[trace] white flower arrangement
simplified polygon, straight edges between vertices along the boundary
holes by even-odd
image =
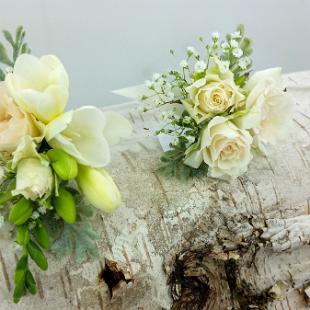
[[[69,81],[67,73],[62,63],[56,56],[48,55],[38,58],[31,55],[27,44],[23,42],[25,33],[22,27],[18,27],[15,38],[7,31],[3,31],[6,38],[13,48],[13,57],[11,61],[4,46],[0,42],[0,62],[12,68],[6,71],[0,70],[0,229],[5,221],[15,226],[16,242],[21,249],[21,257],[17,263],[14,280],[15,286],[13,300],[16,304],[27,291],[34,295],[37,290],[36,283],[27,263],[31,259],[43,270],[48,269],[48,262],[42,250],[50,250],[60,257],[74,249],[72,242],[79,247],[75,255],[78,261],[89,255],[98,256],[98,250],[94,242],[98,237],[90,224],[86,222],[94,213],[88,203],[101,210],[109,212],[123,203],[118,189],[111,177],[103,168],[111,161],[110,145],[118,143],[120,138],[130,135],[132,128],[128,120],[115,112],[104,112],[94,106],[85,106],[73,111],[64,112],[69,96]],[[57,230],[57,237],[50,235]]]
[[[185,177],[198,174],[207,170],[209,176],[224,178],[235,178],[246,172],[255,150],[264,151],[267,144],[274,144],[285,132],[292,118],[293,100],[283,87],[281,80],[281,68],[275,68],[259,71],[250,76],[252,65],[252,44],[250,39],[245,36],[244,28],[241,24],[235,32],[226,35],[225,39],[221,40],[218,32],[212,34],[210,43],[206,43],[200,38],[203,48],[203,54],[199,54],[195,47],[187,47],[187,58],[180,62],[181,71],[173,70],[161,75],[157,74],[156,78],[161,80],[161,87],[156,87],[152,84],[147,84],[145,91],[139,99],[144,102],[144,111],[157,108],[173,106],[172,114],[166,114],[165,120],[166,124],[157,134],[168,134],[173,137],[170,150],[166,151],[162,157],[163,164],[162,169],[166,174],[173,175],[180,174]],[[173,99],[165,90],[164,85],[170,85],[170,92],[174,93]],[[126,96],[126,89],[120,93]],[[171,49],[172,55],[176,53]]]

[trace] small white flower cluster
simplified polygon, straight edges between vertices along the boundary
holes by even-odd
[[[188,68],[189,66],[188,62],[186,61],[188,60],[182,60],[180,63],[180,67],[183,68]]]
[[[248,68],[247,67],[251,64],[251,59],[248,57],[244,57],[240,58],[240,59],[238,63],[239,67],[244,70]]]
[[[194,57],[198,57],[199,55],[199,54],[195,47],[190,46],[188,47],[187,48],[187,53],[189,57],[193,55]]]
[[[194,68],[195,72],[201,73],[201,72],[205,71],[206,67],[207,69],[207,64],[202,60],[198,61],[195,64]]]

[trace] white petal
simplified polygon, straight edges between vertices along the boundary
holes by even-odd
[[[72,119],[73,111],[69,111],[61,115],[55,119],[46,126],[46,134],[45,139],[46,137],[47,142],[54,138],[57,135],[67,128]]]
[[[92,139],[88,138],[80,141],[76,141],[73,143],[61,135],[58,135],[48,143],[54,148],[59,148],[63,150],[72,156],[81,164],[93,167],[104,167],[110,162],[111,158],[109,145],[104,137],[101,137],[101,139]]]
[[[115,144],[119,142],[120,138],[125,138],[131,135],[132,131],[132,126],[131,124],[126,118],[119,114],[111,111],[106,111],[104,113],[106,120],[106,124],[103,133],[105,137],[110,144]]]
[[[278,82],[281,82],[281,76],[282,68],[278,67],[274,67],[276,68],[265,69],[267,70],[258,71],[251,77],[245,86],[246,91],[247,90],[249,90],[253,89],[253,87],[262,80],[271,79],[269,78],[273,79]]]
[[[135,100],[139,100],[144,96],[152,95],[153,93],[145,84],[141,84],[139,85],[133,86],[131,87],[114,90],[113,89],[112,93],[125,97]]]
[[[200,150],[196,150],[198,151],[194,151],[187,156],[184,161],[184,164],[191,167],[195,168],[199,168],[203,160],[202,151]]]

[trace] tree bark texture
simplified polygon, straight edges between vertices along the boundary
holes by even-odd
[[[274,147],[268,147],[268,156],[256,156],[249,168],[248,173],[231,182],[227,182],[205,177],[183,181],[166,178],[156,171],[160,164],[159,159],[162,151],[157,138],[153,133],[159,125],[159,116],[155,113],[140,114],[136,108],[136,103],[132,103],[111,107],[127,116],[133,122],[134,130],[133,136],[113,149],[113,160],[108,169],[121,190],[126,206],[109,215],[97,213],[94,224],[101,237],[98,245],[102,257],[99,261],[90,260],[82,264],[76,264],[70,257],[57,260],[49,254],[49,270],[43,273],[36,269],[35,275],[39,289],[38,296],[25,296],[17,306],[12,304],[13,277],[17,254],[9,232],[2,231],[0,237],[0,309],[175,309],[309,309],[310,287],[310,72],[300,72],[286,75],[285,80],[288,91],[295,97],[296,107],[293,123],[288,136]]]

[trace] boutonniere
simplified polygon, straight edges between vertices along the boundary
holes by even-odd
[[[19,26],[14,37],[8,31],[4,31],[4,36],[12,48],[12,58],[0,43],[0,62],[6,66],[5,70],[0,70],[0,135],[0,226],[13,232],[20,254],[14,277],[15,286],[13,299],[16,304],[27,291],[34,295],[37,290],[36,282],[30,269],[29,260],[33,260],[40,269],[47,270],[49,265],[44,251],[50,251],[61,257],[65,254],[75,252],[76,261],[81,261],[90,256],[99,257],[95,241],[100,238],[93,229],[90,220],[94,214],[94,207],[103,211],[110,212],[123,203],[117,186],[104,168],[111,160],[110,145],[118,142],[120,138],[129,136],[132,129],[130,123],[122,116],[113,112],[104,112],[94,106],[84,106],[72,111],[64,112],[69,96],[69,78],[61,61],[55,55],[46,55],[38,58],[29,54],[30,50],[24,41],[25,31]]]
[[[163,126],[155,134],[169,139],[169,150],[166,150],[161,158],[163,164],[160,170],[169,175],[178,175],[186,179],[189,175],[206,174],[218,178],[235,178],[246,172],[254,154],[258,152],[265,152],[267,144],[273,144],[284,135],[292,118],[293,103],[292,99],[282,84],[281,77],[281,68],[278,67],[252,73],[252,40],[245,35],[244,27],[240,25],[235,32],[228,34],[223,38],[215,31],[207,42],[203,38],[199,38],[201,48],[188,47],[184,59],[180,61],[177,69],[169,70],[166,74],[155,73],[151,80],[146,81],[144,87],[128,88],[115,92],[130,97],[134,93],[134,98],[141,101],[145,112],[156,109],[162,112]],[[176,58],[176,52],[171,49],[171,54]]]

